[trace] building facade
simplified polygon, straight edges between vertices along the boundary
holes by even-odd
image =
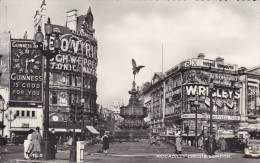
[[[77,14],[77,10],[72,10],[67,12],[67,17],[66,26],[53,25],[54,29],[60,33],[61,45],[60,52],[51,60],[50,75],[50,128],[53,128],[60,132],[66,133],[72,129],[70,125],[71,121],[69,117],[70,105],[75,104],[80,105],[83,98],[84,100],[84,122],[79,122],[75,125],[80,133],[83,125],[92,126],[97,123],[97,106],[96,102],[97,96],[96,86],[97,82],[97,77],[96,70],[98,62],[97,51],[97,41],[94,35],[96,30],[93,27],[93,22],[94,20],[91,8],[89,8],[86,14],[78,16]]]
[[[196,121],[197,119],[197,137],[201,134],[209,127],[210,107],[211,102],[213,106],[213,130],[217,136],[224,134],[232,135],[241,133],[240,136],[244,136],[242,131],[258,131],[260,127],[258,127],[259,119],[259,72],[257,73],[258,68],[247,70],[240,68],[239,70],[237,65],[224,63],[224,59],[220,58],[213,60],[205,59],[205,54],[199,54],[197,58],[188,59],[176,65],[165,73],[165,77],[158,82],[152,84],[149,88],[144,91],[145,104],[150,107],[150,123],[153,131],[161,135],[175,134],[173,133],[178,128],[182,128],[184,132],[188,125],[189,133],[184,135],[192,139],[195,137]],[[210,97],[210,90],[209,86],[210,82],[213,82],[214,87],[212,91],[212,100]],[[157,125],[159,121],[162,125]]]
[[[93,126],[98,123],[97,112],[97,106],[96,102],[97,96],[96,86],[97,82],[97,76],[96,71],[98,62],[97,51],[97,41],[95,37],[95,30],[93,27],[94,18],[90,7],[86,13],[87,14],[78,16],[77,10],[72,10],[67,13],[66,26],[53,25],[54,31],[59,33],[59,37],[62,44],[60,51],[51,61],[50,76],[49,108],[50,112],[49,118],[50,122],[50,129],[54,128],[62,137],[72,131],[72,123],[69,117],[69,113],[71,104],[81,105],[82,98],[84,101],[84,122],[78,122],[76,125],[76,132],[81,132],[84,126]],[[11,132],[17,135],[27,135],[29,130],[30,129],[39,126],[42,133],[43,129],[44,96],[45,84],[44,72],[43,78],[42,101],[38,103],[32,102],[14,101],[10,101],[10,91],[9,80],[5,80],[10,78],[9,68],[15,67],[9,61],[10,53],[10,32],[3,37],[1,36],[1,48],[1,61],[1,85],[0,94],[5,101],[5,107],[6,111],[1,113],[2,120],[1,124],[4,123],[5,127],[4,135],[10,136]],[[34,19],[34,27],[36,32],[39,26],[43,27],[47,20],[46,17],[46,2],[43,0],[40,10],[36,12]],[[54,40],[54,36],[51,36],[50,41]],[[2,52],[5,48],[7,51]],[[5,65],[5,63],[10,63],[10,64]]]

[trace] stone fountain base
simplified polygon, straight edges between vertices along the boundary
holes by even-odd
[[[149,132],[147,130],[143,129],[122,129],[120,130],[115,133],[115,139],[117,139],[117,141],[129,141],[127,142],[135,141],[139,141],[141,139],[149,139]]]

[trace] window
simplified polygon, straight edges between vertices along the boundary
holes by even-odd
[[[63,72],[61,79],[61,82],[64,84],[66,84],[66,76]]]
[[[72,105],[72,94],[70,92],[68,99],[69,106],[71,103]]]
[[[18,110],[16,110],[16,116],[19,117],[20,115],[20,111]]]
[[[58,82],[58,78],[56,73],[53,73],[53,84],[57,84]]]
[[[55,92],[53,92],[52,97],[52,104],[57,104],[57,93]]]
[[[32,117],[35,117],[35,111],[32,111]]]
[[[75,86],[78,86],[78,78],[79,77],[75,76]]]
[[[69,85],[72,85],[72,75],[70,73],[69,78]]]
[[[22,111],[21,116],[24,117],[25,115],[25,111]]]
[[[27,117],[30,117],[30,111],[27,111]]]

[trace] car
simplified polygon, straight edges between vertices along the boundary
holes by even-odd
[[[260,140],[252,139],[250,141],[249,139],[244,149],[244,156],[247,157],[256,157],[260,158]]]
[[[24,142],[24,139],[25,141],[27,137],[24,135],[17,135],[13,138],[13,142],[12,143],[16,145],[21,144],[25,143]]]
[[[0,145],[6,145],[7,143],[7,138],[1,137],[0,138]]]
[[[242,138],[232,137],[234,138],[225,138],[227,146],[227,149],[231,152],[240,151],[242,153],[246,145],[246,144],[243,140]]]

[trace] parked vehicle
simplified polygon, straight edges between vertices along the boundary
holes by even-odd
[[[13,142],[12,143],[16,145],[21,144],[23,144],[25,139],[26,139],[26,136],[24,135],[17,135],[13,138]]]
[[[7,138],[3,137],[0,137],[0,145],[6,145],[8,141],[7,142]]]
[[[227,149],[232,152],[237,151],[243,152],[244,148],[245,148],[246,144],[243,140],[242,138],[232,137],[234,138],[225,138],[227,145]]]
[[[260,140],[252,139],[250,140],[248,140],[248,142],[245,147],[244,150],[244,156],[247,157],[259,157],[260,159]]]

